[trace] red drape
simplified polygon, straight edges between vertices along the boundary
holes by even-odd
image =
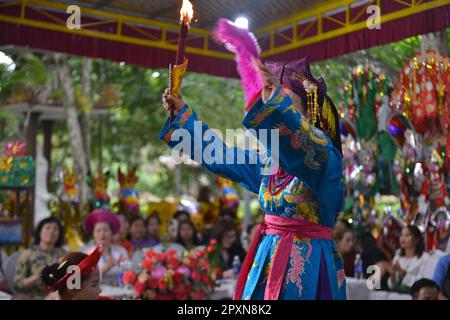
[[[166,68],[174,61],[176,53],[172,51],[83,36],[0,22],[0,45],[15,45],[85,56],[107,59],[156,68]],[[373,30],[365,29],[279,54],[268,58],[272,60],[293,60],[307,55],[311,62],[322,60],[368,48],[396,41],[416,35],[432,32],[450,27],[450,4],[397,20],[382,24],[380,30]],[[191,71],[226,77],[237,77],[234,61],[225,59],[188,54],[190,61],[189,70]]]

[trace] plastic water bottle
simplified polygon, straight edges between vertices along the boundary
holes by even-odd
[[[117,279],[118,285],[119,287],[123,287],[125,286],[123,282],[123,277],[126,271],[131,269],[131,262],[127,260],[128,261],[122,261],[119,265],[119,270],[120,270],[117,275]]]
[[[124,262],[121,262],[119,265],[120,270],[117,274],[117,283],[118,287],[123,287],[124,285],[123,281],[123,277],[125,270]]]
[[[363,279],[363,265],[362,261],[361,256],[360,254],[356,254],[354,265],[354,277],[357,279]]]
[[[236,280],[238,276],[240,271],[241,264],[239,256],[235,255],[233,259],[233,271],[234,277]]]

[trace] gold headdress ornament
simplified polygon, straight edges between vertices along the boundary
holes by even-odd
[[[306,92],[307,98],[307,115],[308,119],[313,126],[316,127],[318,122],[321,129],[333,140],[336,136],[336,119],[332,109],[334,107],[329,105],[328,99],[326,95],[324,97],[322,108],[320,108],[318,100],[318,86],[313,83],[300,73],[296,72],[290,77],[301,84]],[[324,121],[327,124],[324,127]]]

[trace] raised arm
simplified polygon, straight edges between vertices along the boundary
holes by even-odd
[[[173,120],[168,119],[165,124],[160,134],[160,138],[167,144],[176,151],[182,151],[195,161],[211,172],[225,177],[240,184],[251,192],[258,193],[261,181],[261,173],[262,163],[260,158],[257,154],[256,150],[244,150],[236,147],[230,148],[222,141],[221,137],[204,123],[197,120],[197,116],[195,112],[181,100],[169,95],[167,90],[162,100],[167,110],[172,106],[175,110],[175,116]]]

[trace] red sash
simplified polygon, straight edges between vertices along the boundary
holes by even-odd
[[[281,235],[281,239],[271,267],[264,295],[264,300],[277,300],[282,286],[284,275],[288,262],[294,237],[316,239],[331,239],[332,235],[333,229],[310,221],[265,214],[264,222],[260,223],[258,227],[251,245],[242,265],[237,281],[236,288],[233,299],[236,300],[242,299],[242,296],[248,275],[253,264],[253,260],[260,240],[261,234],[268,234]]]

